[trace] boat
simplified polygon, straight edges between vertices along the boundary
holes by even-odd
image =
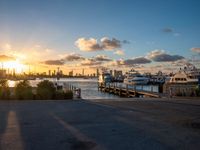
[[[107,72],[104,72],[100,75],[99,76],[98,82],[101,83],[108,83],[112,82],[112,75],[111,74]]]
[[[186,84],[187,83],[198,83],[198,78],[193,78],[193,76],[192,75],[188,75],[185,71],[181,71],[181,70],[178,72],[172,77],[171,78],[169,82],[170,83],[182,83]]]
[[[151,75],[150,78],[149,82],[153,84],[160,84],[158,85],[163,84],[164,84],[166,79],[166,77],[167,76],[163,75],[164,74],[160,71],[154,75]]]
[[[131,69],[128,73],[127,72],[125,76],[126,76],[124,80],[124,83],[130,85],[144,85],[148,84],[149,80],[149,78],[141,74],[133,69]]]
[[[196,68],[194,65],[190,64],[186,66],[182,69],[181,67],[179,71],[180,72],[177,72],[172,78],[171,76],[170,83],[195,83],[197,84],[200,80],[200,69]]]

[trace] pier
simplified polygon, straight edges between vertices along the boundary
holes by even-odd
[[[106,92],[117,95],[121,97],[153,97],[158,98],[162,97],[162,93],[160,93],[161,89],[160,86],[152,85],[137,85],[133,86],[121,84],[115,83],[98,83],[98,90],[104,92]]]

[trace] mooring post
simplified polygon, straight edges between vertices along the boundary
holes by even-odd
[[[134,90],[135,98],[137,94],[136,93],[136,86],[134,84]]]
[[[119,96],[121,96],[121,86],[120,84]]]
[[[129,93],[128,84],[126,84],[126,97],[129,97]]]

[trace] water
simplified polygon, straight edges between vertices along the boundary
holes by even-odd
[[[78,88],[81,88],[81,97],[84,99],[108,99],[119,98],[119,96],[103,92],[99,91],[98,90],[98,83],[97,79],[92,79],[74,78],[62,78],[58,81],[61,82],[65,82],[70,84]],[[156,85],[137,85],[136,87],[132,86],[128,86],[129,89],[143,90],[151,92],[158,92],[158,86]],[[37,79],[35,80],[31,80],[29,81],[31,85],[31,86],[36,87],[38,83],[42,81],[41,79]],[[14,87],[16,83],[16,82],[20,82],[18,81],[10,81],[8,82],[10,87]],[[122,83],[117,83],[117,86],[126,87],[126,85]],[[56,79],[50,78],[45,78],[48,80],[52,81],[56,81]],[[45,80],[44,78],[43,80]]]
[[[117,96],[112,94],[106,93],[99,91],[98,92],[97,79],[92,79],[74,78],[62,78],[58,81],[61,82],[65,82],[71,84],[76,87],[81,88],[81,97],[84,99],[105,99],[120,98]],[[35,79],[37,80],[31,80],[29,81],[31,85],[31,86],[36,87],[39,82],[43,80],[39,79]],[[14,87],[15,85],[18,81],[9,81],[8,83],[10,87]],[[48,80],[52,81],[56,81],[56,79],[48,78]]]

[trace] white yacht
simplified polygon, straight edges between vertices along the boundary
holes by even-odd
[[[166,76],[160,71],[154,75],[150,75],[150,83],[155,84],[164,84],[166,79]]]
[[[125,76],[126,76],[124,80],[124,83],[130,85],[144,85],[148,84],[149,80],[149,78],[144,76],[145,75],[142,75],[138,72],[133,69],[131,69],[128,73],[127,72]]]
[[[185,71],[181,71],[181,70],[172,77],[171,78],[169,82],[170,83],[198,83],[198,78],[192,78],[191,74],[190,77]]]
[[[103,83],[108,83],[112,82],[112,75],[111,74],[107,72],[104,72],[100,75],[99,76],[98,82]]]

